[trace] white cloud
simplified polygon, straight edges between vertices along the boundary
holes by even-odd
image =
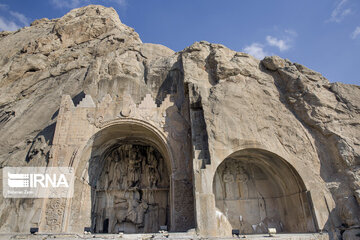
[[[352,39],[356,39],[360,34],[360,26],[357,26],[359,27],[355,27],[357,28],[352,32],[351,37]]]
[[[297,36],[298,35],[297,32],[291,29],[286,29],[280,36],[276,37],[270,35],[266,36],[266,41],[267,45],[272,47],[276,47],[282,52],[287,50],[291,48],[293,44],[294,40]]]
[[[110,0],[108,1],[113,2],[120,6],[126,6],[127,3],[126,0]]]
[[[270,47],[274,47],[278,48],[280,52],[283,52],[291,48],[293,45],[294,39],[298,36],[297,32],[291,29],[288,29],[283,31],[280,35],[282,36],[280,37],[276,37],[268,35],[265,39],[265,43],[261,43],[255,42],[250,45],[245,47],[243,51],[248,53],[260,59],[264,58],[266,56],[270,55],[268,51],[269,46]]]
[[[292,37],[293,38],[297,37],[298,33],[297,35],[297,32],[291,29],[287,29],[283,31],[289,36],[287,37]]]
[[[11,15],[21,23],[24,25],[28,25],[29,23],[29,19],[24,15],[18,12],[10,11],[10,15]]]
[[[66,8],[71,9],[81,7],[81,6],[93,3],[91,0],[52,0],[52,4],[57,8]],[[104,2],[108,2],[116,4],[120,6],[126,6],[126,0],[103,0]]]
[[[6,20],[1,17],[0,18],[0,31],[14,31],[20,28],[20,26],[15,23],[16,22]]]
[[[14,31],[24,26],[29,24],[29,19],[24,15],[18,12],[12,11],[10,9],[8,5],[4,4],[0,4],[0,10],[7,13],[6,15],[7,17],[5,18],[4,16],[0,16],[0,31]]]
[[[352,11],[350,8],[346,8],[346,6],[345,6],[348,1],[349,0],[340,0],[333,11],[332,10],[331,17],[326,21],[329,22],[335,22],[339,23],[340,22],[348,15],[352,13]]]
[[[264,51],[264,46],[261,44],[257,43],[253,43],[249,46],[247,46],[242,50],[245,52],[259,59],[263,59],[265,56],[269,55],[268,53]]]
[[[0,4],[0,9],[3,10],[7,10],[8,9],[8,5],[4,4]]]
[[[52,4],[57,8],[76,8],[80,6],[80,1],[78,0],[52,0]]]
[[[266,36],[266,40],[268,45],[278,47],[280,51],[285,51],[289,49],[290,48],[289,41],[287,40],[279,39],[275,37],[270,36]]]

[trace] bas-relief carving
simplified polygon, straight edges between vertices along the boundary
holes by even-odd
[[[46,224],[43,230],[51,232],[61,231],[63,215],[65,210],[65,201],[64,199],[52,198],[54,199],[49,199],[46,205],[46,206],[45,220]]]
[[[217,206],[226,216],[234,228],[239,229],[241,233],[249,234],[254,233],[266,233],[268,227],[276,227],[278,232],[283,231],[283,224],[278,214],[273,209],[278,207],[278,200],[274,199],[267,193],[261,190],[265,187],[264,186],[270,189],[276,188],[260,168],[252,164],[245,164],[239,161],[234,160],[230,161],[227,161],[218,168],[216,175],[214,185],[214,190]]]
[[[104,160],[104,165],[96,185],[96,193],[94,197],[95,202],[93,210],[93,227],[95,232],[107,232],[112,233],[125,232],[129,233],[144,232],[158,232],[160,225],[168,225],[169,178],[163,157],[156,149],[150,146],[134,144],[125,144],[114,147]]]
[[[107,93],[97,105],[93,103],[93,101],[90,95],[86,95],[84,99],[84,103],[82,102],[77,106],[76,106],[75,110],[83,108],[87,108],[88,112],[86,116],[88,122],[99,129],[104,122],[120,118],[133,118],[143,120],[151,123],[158,127],[163,128],[165,123],[166,113],[166,109],[167,109],[175,104],[171,100],[169,95],[164,99],[160,106],[157,106],[154,99],[150,94],[146,94],[142,101],[138,105],[134,103],[134,102],[131,96],[126,93],[121,100],[117,99],[114,99]]]
[[[95,126],[99,128],[103,122],[104,118],[103,116],[98,114],[97,116],[92,112],[88,112],[87,115],[87,119],[89,123],[94,125]]]

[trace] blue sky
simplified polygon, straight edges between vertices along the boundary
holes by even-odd
[[[234,50],[247,52],[261,59],[266,55],[277,55],[302,64],[321,73],[332,82],[342,82],[360,85],[360,0],[303,0],[299,1],[283,0],[131,0],[50,0],[46,1],[36,0],[0,0],[0,30],[15,30],[20,27],[27,26],[34,20],[45,17],[50,18],[58,18],[67,13],[70,9],[90,4],[98,4],[115,7],[122,22],[134,28],[139,34],[143,42],[159,43],[177,51],[181,50],[196,41],[205,40],[214,43],[220,43]]]

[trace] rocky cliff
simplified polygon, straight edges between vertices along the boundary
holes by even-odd
[[[240,139],[254,139],[291,157],[298,169],[305,169],[304,177],[309,178],[310,185],[325,185],[333,199],[326,199],[331,218],[324,219],[326,229],[339,235],[359,226],[360,182],[360,86],[337,83],[331,83],[320,74],[301,65],[275,56],[259,60],[245,53],[233,51],[222,45],[205,42],[197,42],[177,53],[161,45],[142,43],[137,33],[131,28],[121,23],[114,9],[91,5],[83,8],[73,10],[61,18],[36,20],[31,25],[14,32],[0,32],[0,167],[11,166],[46,166],[51,156],[51,148],[61,97],[66,94],[71,96],[76,105],[87,93],[97,102],[109,93],[114,99],[129,93],[137,104],[149,93],[159,104],[167,94],[172,94],[180,114],[187,114],[183,106],[186,100],[184,91],[188,91],[190,106],[202,110],[204,118],[203,126],[207,132],[205,139],[208,153],[199,168],[210,166],[219,146],[233,146]],[[28,231],[24,204],[31,207],[31,200],[17,200],[0,198],[0,231],[5,232]],[[319,197],[318,201],[324,201],[322,193],[311,193]]]

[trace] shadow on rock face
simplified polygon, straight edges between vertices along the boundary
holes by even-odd
[[[43,129],[33,140],[30,148],[25,159],[27,163],[31,162],[36,166],[40,166],[44,165],[44,159],[47,166],[49,160],[51,147],[55,131],[56,123],[52,123],[52,124]]]

